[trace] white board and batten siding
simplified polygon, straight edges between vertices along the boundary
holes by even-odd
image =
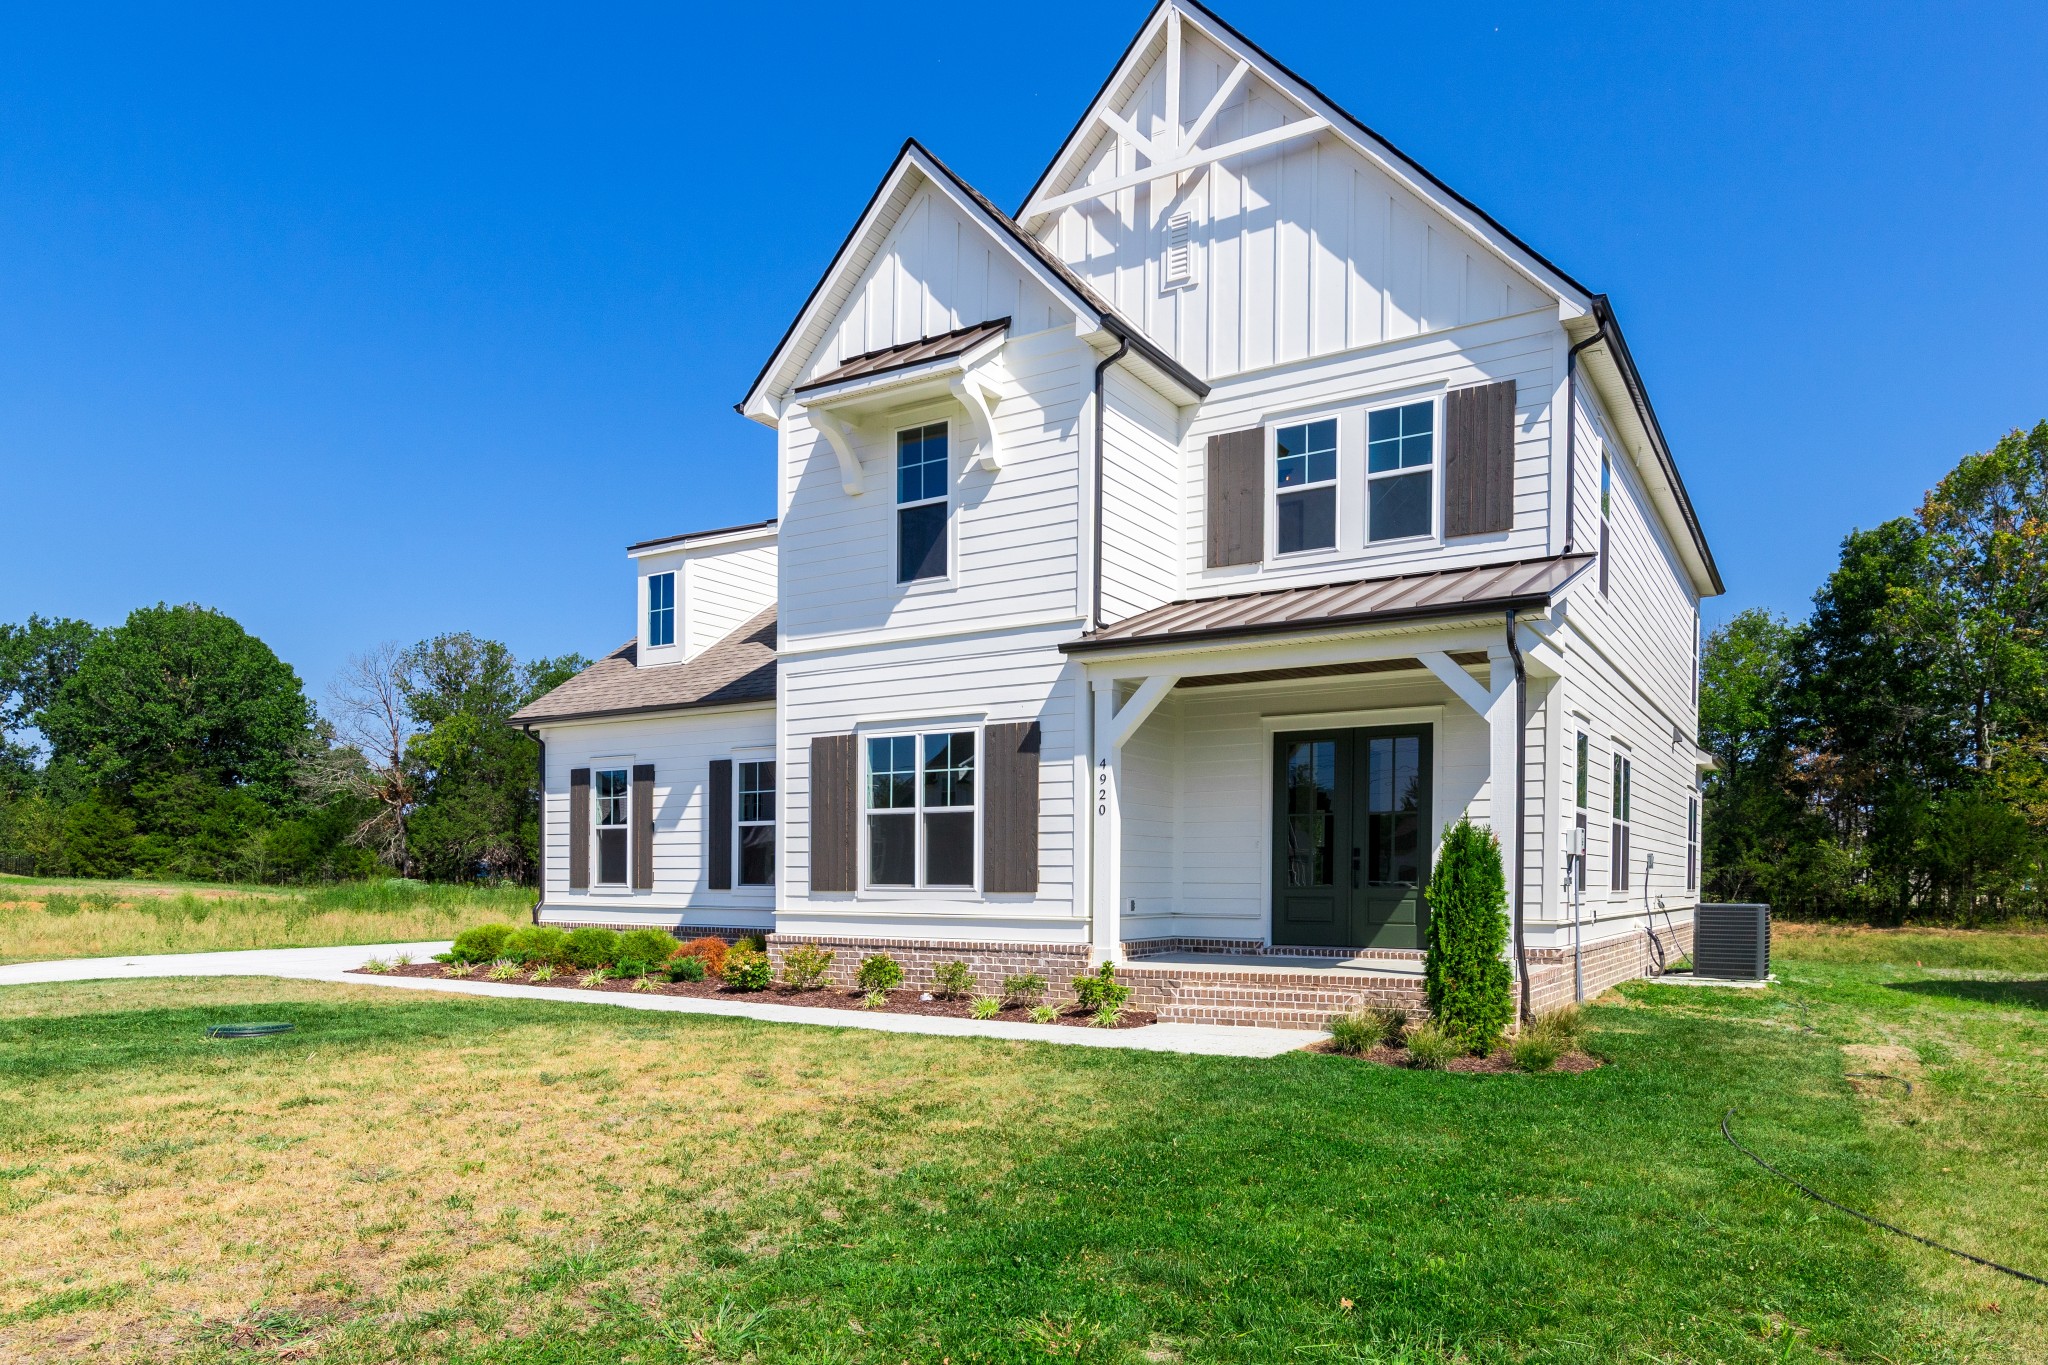
[[[1186,483],[1179,434],[1184,425],[1181,411],[1151,388],[1114,367],[1105,374],[1103,497],[1103,620],[1113,622],[1181,597],[1184,591],[1182,542]]]
[[[773,886],[711,890],[707,878],[705,827],[709,763],[716,759],[747,760],[775,758],[775,711],[772,705],[704,709],[548,725],[543,729],[547,766],[544,800],[544,916],[551,921],[637,923],[666,928],[696,925],[772,928],[776,896]],[[569,773],[575,768],[626,767],[654,764],[654,886],[649,890],[603,887],[569,888]]]
[[[1039,235],[1079,276],[1198,376],[1212,380],[1527,312],[1553,305],[1532,282],[1329,131],[1312,137],[1229,158],[1181,182],[1149,182],[1061,210],[1038,229]],[[1253,75],[1239,85],[1202,141],[1212,147],[1298,119],[1300,111]],[[1203,109],[1237,60],[1188,28],[1182,106],[1184,119]],[[1164,63],[1157,63],[1123,103],[1122,115],[1148,137],[1165,131]],[[1183,210],[1192,216],[1193,279],[1185,286],[1161,287],[1167,221]],[[1105,136],[1075,186],[1141,170],[1134,146]]]
[[[1084,690],[1079,671],[1056,648],[1071,630],[1042,629],[847,650],[788,659],[781,666],[784,900],[778,926],[783,933],[869,936],[877,938],[971,938],[1013,942],[1085,942],[1086,920],[1076,898],[1075,790],[1083,757]],[[1039,882],[1036,895],[891,890],[815,894],[810,887],[811,742],[814,737],[1037,720],[1041,727]]]

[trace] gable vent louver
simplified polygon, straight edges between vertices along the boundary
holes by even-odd
[[[1162,288],[1171,289],[1189,286],[1195,282],[1195,252],[1193,240],[1193,219],[1190,211],[1184,209],[1170,216],[1167,224],[1162,273]]]

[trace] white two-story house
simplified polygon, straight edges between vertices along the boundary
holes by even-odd
[[[1109,958],[1165,1018],[1311,1023],[1357,999],[1416,991],[1432,854],[1446,825],[1467,814],[1497,831],[1510,873],[1515,968],[1538,1010],[1640,974],[1688,942],[1699,877],[1696,693],[1700,599],[1723,590],[1707,544],[1608,301],[1565,273],[1194,0],[1167,0],[1151,16],[1014,216],[997,209],[917,142],[906,143],[738,407],[776,433],[774,520],[634,545],[638,637],[516,718],[545,743],[543,922],[638,925],[834,946],[843,973],[865,952],[891,951],[917,974],[962,957],[986,979],[1037,969],[1057,980]]]

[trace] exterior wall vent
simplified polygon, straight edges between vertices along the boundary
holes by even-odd
[[[1191,211],[1182,209],[1171,216],[1167,222],[1165,247],[1162,269],[1162,289],[1172,289],[1190,286],[1195,283],[1195,249],[1193,239],[1193,219]]]
[[[1770,912],[1766,904],[1741,903],[1733,904],[1701,904],[1696,907],[1692,957],[1695,976],[1732,980],[1763,980],[1769,976]]]

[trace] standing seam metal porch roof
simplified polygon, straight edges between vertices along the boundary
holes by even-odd
[[[1571,554],[1444,570],[1175,601],[1098,629],[1062,646],[1067,653],[1131,645],[1168,644],[1283,632],[1303,632],[1420,618],[1467,615],[1483,611],[1544,605],[1562,587],[1597,558],[1591,554]]]
[[[804,394],[857,378],[877,376],[901,369],[963,355],[982,343],[1007,331],[1012,319],[1007,317],[981,322],[947,332],[867,352],[849,359],[833,369],[795,388],[792,392]]]

